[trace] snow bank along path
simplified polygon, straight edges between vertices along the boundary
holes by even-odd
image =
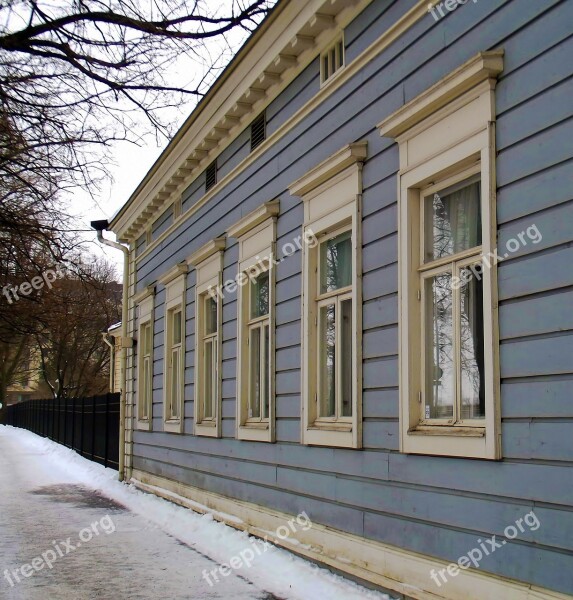
[[[57,471],[65,472],[66,477],[115,501],[150,521],[164,531],[219,563],[228,564],[229,560],[253,545],[247,533],[236,530],[222,523],[216,522],[210,514],[200,514],[139,490],[135,486],[117,481],[117,472],[83,458],[75,452],[56,443],[25,430],[6,426],[0,426],[0,435],[8,437],[19,445],[43,455],[48,467],[52,465]],[[369,590],[317,566],[280,548],[272,546],[255,556],[250,567],[243,566],[235,572],[270,592],[282,598],[296,600],[360,600],[390,600],[389,595]],[[263,548],[263,542],[259,540],[260,547]]]

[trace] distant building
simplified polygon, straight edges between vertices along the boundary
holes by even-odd
[[[109,327],[107,333],[108,346],[110,343],[110,374],[109,391],[112,393],[120,392],[121,388],[121,351],[121,321]]]

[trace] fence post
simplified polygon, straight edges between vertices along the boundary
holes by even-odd
[[[85,398],[81,398],[81,410],[80,433],[80,442],[79,446],[80,450],[80,455],[83,456],[84,454],[84,412]]]
[[[95,436],[96,426],[95,428],[96,422],[96,399],[94,395],[92,398],[92,445],[91,460],[93,461],[95,454]]]
[[[106,398],[105,407],[106,405],[105,414],[105,433],[104,437],[105,449],[104,463],[104,467],[107,467],[108,463],[109,429],[109,393],[107,393]]]
[[[72,428],[71,447],[72,451],[74,448],[74,436],[76,424],[75,421],[75,407],[76,399],[72,398]]]

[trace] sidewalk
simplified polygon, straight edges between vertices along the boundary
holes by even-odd
[[[382,600],[388,596],[369,591],[274,547],[257,558],[252,567],[234,571],[210,585],[202,573],[211,571],[251,544],[245,535],[203,516],[115,481],[116,473],[83,459],[71,451],[23,430],[0,426],[0,598],[10,600],[156,599],[227,598],[239,600],[312,599],[361,599]]]

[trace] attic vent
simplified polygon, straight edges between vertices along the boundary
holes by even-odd
[[[321,83],[325,83],[329,79],[340,69],[344,66],[344,45],[342,37],[339,37],[321,56]]]
[[[254,120],[251,125],[251,152],[262,143],[266,138],[266,115],[264,111],[263,113]]]
[[[206,191],[212,188],[217,182],[217,162],[215,159],[206,169]]]

